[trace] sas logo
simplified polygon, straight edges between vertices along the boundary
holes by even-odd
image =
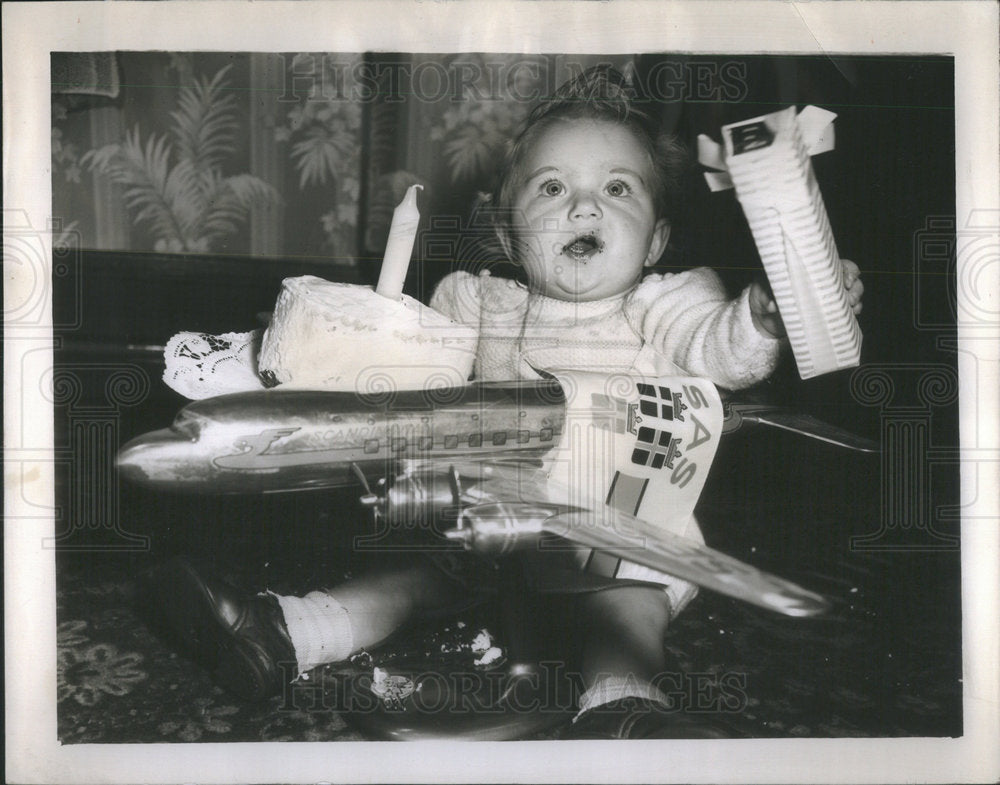
[[[639,426],[636,434],[638,438],[631,457],[632,464],[659,469],[663,468],[674,469],[674,460],[681,455],[680,447],[681,439],[673,436],[669,423],[685,421],[683,413],[688,407],[683,401],[681,393],[673,393],[670,388],[643,383],[637,384],[639,421],[646,424]]]
[[[669,388],[642,383],[636,385],[640,396],[638,407],[641,414],[650,417],[660,417],[667,420],[684,421],[683,411],[687,410],[688,406],[683,403],[682,393],[673,393]]]
[[[631,459],[632,463],[641,466],[649,466],[655,469],[665,468],[674,469],[674,460],[681,455],[679,447],[681,439],[673,437],[672,432],[662,431],[647,427],[640,427],[636,445],[633,451]]]

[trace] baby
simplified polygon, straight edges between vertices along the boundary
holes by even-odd
[[[785,331],[768,286],[760,280],[730,301],[717,275],[709,269],[642,276],[664,253],[679,200],[684,151],[672,139],[657,136],[651,118],[637,108],[631,90],[618,72],[599,67],[583,74],[534,111],[511,146],[493,202],[498,216],[498,237],[511,262],[522,266],[527,283],[459,271],[443,279],[432,297],[431,306],[480,332],[475,375],[481,380],[536,378],[546,368],[652,375],[679,373],[706,377],[725,389],[743,388],[766,378],[777,365]],[[282,688],[283,663],[295,662],[300,673],[374,646],[412,619],[461,607],[477,587],[470,585],[476,570],[451,570],[445,560],[412,555],[324,591],[300,597],[246,595],[185,561],[173,561],[154,573],[153,582],[171,624],[201,648],[222,685],[247,698],[264,698]],[[682,580],[622,561],[611,576],[582,571],[557,552],[532,553],[529,574],[538,590],[563,595],[578,641],[581,690],[570,735],[581,738],[661,738],[729,735],[726,729],[667,710],[671,701],[656,685],[667,669],[663,639],[668,624],[694,596],[696,588]],[[862,289],[857,266],[844,261],[844,282],[852,307],[859,312]],[[686,535],[701,538],[694,520]]]

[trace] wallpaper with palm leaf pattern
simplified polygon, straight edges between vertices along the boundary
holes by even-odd
[[[60,229],[88,248],[145,252],[248,254],[319,259],[331,265],[331,277],[347,267],[367,278],[377,269],[393,209],[410,183],[425,185],[421,209],[426,224],[432,215],[440,226],[461,225],[480,191],[488,189],[504,145],[534,103],[565,77],[590,64],[593,58],[577,57],[570,62],[555,56],[288,53],[256,54],[122,52],[98,55],[110,59],[120,87],[116,95],[52,85],[53,214]],[[628,57],[616,59],[619,66],[628,66]]]

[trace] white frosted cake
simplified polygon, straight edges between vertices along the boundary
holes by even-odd
[[[393,390],[449,387],[465,384],[472,371],[478,334],[408,296],[396,301],[379,295],[370,287],[330,282],[311,276],[284,279],[271,322],[265,333],[259,357],[259,372],[268,382],[296,387],[373,393]]]

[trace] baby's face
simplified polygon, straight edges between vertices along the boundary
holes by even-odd
[[[669,223],[656,217],[652,188],[652,163],[649,155],[631,131],[612,122],[592,120],[559,121],[539,135],[523,163],[524,178],[514,200],[515,220],[514,235],[518,260],[524,265],[532,289],[557,299],[576,301],[598,300],[623,294],[640,280],[643,268],[656,263],[669,238]]]

